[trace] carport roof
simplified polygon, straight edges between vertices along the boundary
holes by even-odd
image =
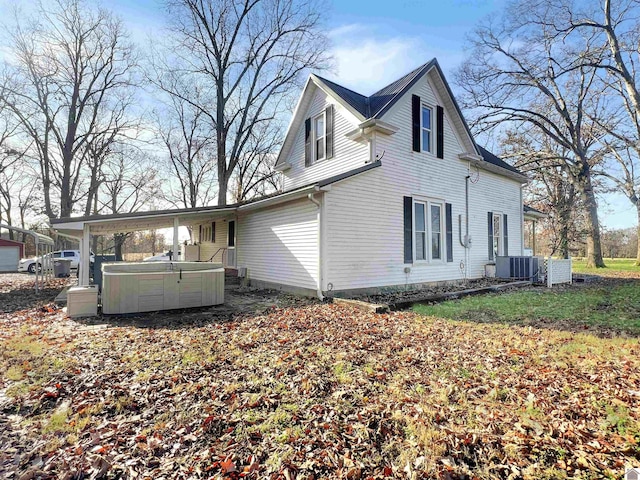
[[[370,170],[381,165],[381,161],[375,161],[344,173],[284,192],[265,196],[249,201],[223,206],[211,206],[177,209],[171,209],[102,215],[94,215],[78,217],[51,218],[50,223],[55,230],[71,236],[81,236],[85,224],[90,224],[91,232],[100,234],[117,233],[172,227],[177,216],[183,225],[216,216],[220,218],[245,210],[255,209],[299,198],[329,185]]]

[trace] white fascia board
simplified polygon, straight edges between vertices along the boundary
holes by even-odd
[[[524,216],[525,220],[535,220],[544,218],[548,217],[548,215],[544,213],[540,212],[524,212]]]
[[[526,176],[495,165],[488,162],[484,160],[471,162],[473,165],[481,169],[500,175],[510,178],[523,184],[528,183],[530,179]]]
[[[483,157],[478,154],[474,153],[463,152],[465,153],[459,153],[458,157],[460,160],[472,162],[480,162],[484,160]]]
[[[239,206],[238,209],[240,212],[258,209],[277,204],[304,197],[310,193],[315,192],[315,186],[314,185],[306,187],[273,197]]]
[[[357,128],[346,133],[346,137],[353,141],[357,141],[368,138],[371,133],[379,133],[385,135],[392,135],[398,131],[398,127],[386,122],[376,119],[369,119],[359,124]]]
[[[283,172],[290,169],[291,168],[291,164],[288,162],[283,162],[279,164],[277,164],[272,168],[276,171]]]
[[[303,88],[300,96],[297,103],[288,126],[282,146],[279,152],[274,166],[274,170],[278,170],[278,167],[280,164],[283,153],[288,152],[289,148],[289,144],[294,140],[289,138],[292,134],[292,129],[294,128],[294,124],[297,124],[297,118],[299,114],[303,100],[308,93],[309,86],[312,80],[310,75]]]

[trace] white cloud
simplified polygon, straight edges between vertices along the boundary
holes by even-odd
[[[368,95],[390,83],[430,59],[415,53],[422,51],[422,42],[418,38],[398,36],[385,37],[375,33],[375,28],[358,24],[350,24],[336,28],[328,33],[334,45],[332,52],[336,61],[336,77],[341,84],[363,94]]]

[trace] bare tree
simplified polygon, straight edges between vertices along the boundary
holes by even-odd
[[[606,106],[596,69],[586,65],[575,65],[574,55],[579,42],[581,50],[588,49],[592,38],[586,35],[572,43],[563,43],[556,37],[552,19],[553,12],[544,5],[537,7],[533,2],[524,1],[513,4],[501,21],[495,23],[490,20],[478,28],[470,39],[471,47],[470,55],[457,73],[457,83],[466,92],[462,102],[476,112],[475,127],[480,130],[509,127],[517,129],[522,127],[535,129],[571,154],[558,159],[558,165],[573,183],[585,211],[587,235],[587,266],[603,267],[597,206],[592,167],[602,160],[603,154],[599,130],[593,119],[606,114]]]
[[[550,231],[549,246],[552,255],[558,253],[564,258],[568,258],[570,253],[570,245],[579,241],[583,232],[579,225],[580,209],[575,186],[563,167],[563,160],[572,153],[555,143],[547,136],[532,128],[522,128],[518,131],[507,131],[501,143],[503,157],[511,162],[518,168],[529,175],[531,181],[526,188],[526,193],[532,204],[548,215],[545,224]]]
[[[206,119],[202,111],[178,97],[171,95],[167,100],[166,109],[159,112],[157,116],[158,135],[167,152],[168,162],[167,167],[168,179],[165,197],[172,205],[186,208],[191,208],[208,205],[215,199],[215,147],[213,139],[209,134],[206,123]],[[192,100],[197,102],[197,92],[193,93]]]
[[[281,174],[273,169],[277,159],[276,152],[280,142],[279,129],[274,123],[255,126],[247,142],[248,147],[246,152],[239,160],[235,171],[232,177],[233,184],[232,197],[234,202],[242,202],[277,192],[282,191],[283,187],[283,178]]]
[[[171,23],[171,55],[164,54],[161,60],[155,59],[156,68],[175,72],[173,78],[157,77],[152,80],[159,88],[188,102],[201,111],[208,121],[216,147],[215,158],[217,163],[218,205],[227,204],[229,182],[240,161],[248,155],[253,131],[258,127],[277,121],[281,112],[287,108],[290,95],[302,85],[304,74],[310,69],[322,69],[328,65],[327,39],[321,27],[321,6],[314,0],[169,0],[167,4]],[[197,102],[192,99],[191,91],[176,81],[176,75],[187,76],[199,93]]]
[[[16,60],[11,66],[10,78],[0,92],[0,99],[16,115],[23,133],[32,140],[32,155],[38,159],[43,191],[45,212],[50,217],[71,215],[78,201],[91,195],[90,175],[88,162],[89,146],[96,136],[116,137],[123,134],[130,127],[124,114],[130,103],[130,90],[134,82],[132,78],[135,66],[135,58],[120,20],[104,9],[91,8],[81,0],[57,0],[50,3],[41,3],[37,10],[38,20],[25,21],[18,14],[11,47]]]
[[[103,170],[104,176],[98,196],[99,212],[104,213],[129,213],[139,211],[146,207],[159,195],[160,181],[155,170],[151,165],[155,162],[144,153],[134,148],[124,148],[110,154],[104,163]],[[130,233],[116,233],[113,237],[116,259],[122,260],[122,246]]]
[[[627,118],[616,121],[609,120],[599,123],[606,134],[613,137],[613,141],[608,142],[610,163],[609,168],[597,172],[609,179],[630,201],[636,208],[638,233],[640,233],[640,92],[637,66],[640,61],[640,23],[637,18],[640,13],[640,3],[635,0],[624,0],[612,3],[611,0],[595,0],[576,5],[566,1],[562,3],[554,17],[554,24],[558,37],[564,39],[571,35],[593,35],[597,40],[591,49],[586,49],[577,57],[580,66],[587,65],[605,72],[609,95],[617,97],[620,103],[620,112]],[[640,244],[636,256],[636,265],[640,265]]]

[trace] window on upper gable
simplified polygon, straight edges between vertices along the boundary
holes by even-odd
[[[313,118],[313,133],[314,137],[313,160],[315,162],[320,161],[324,159],[326,154],[326,130],[325,113],[323,113]]]
[[[422,105],[421,110],[421,147],[422,151],[431,152],[432,134],[432,109],[426,105]]]

